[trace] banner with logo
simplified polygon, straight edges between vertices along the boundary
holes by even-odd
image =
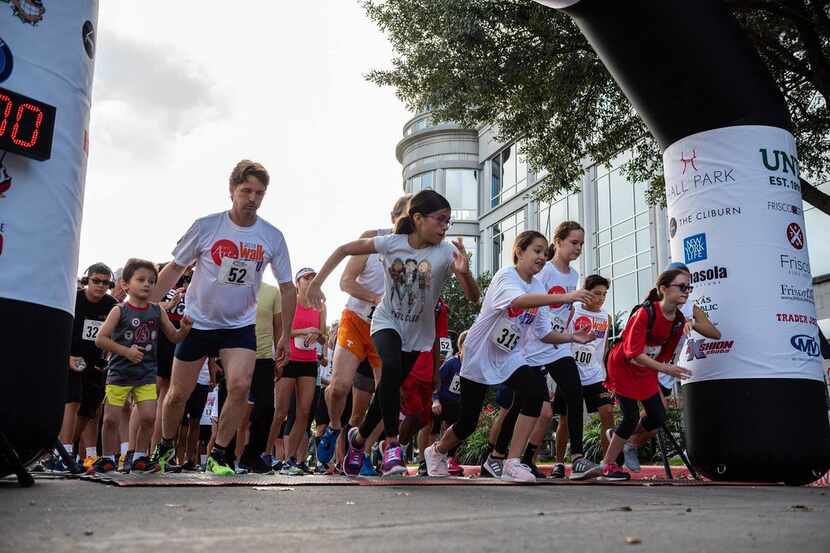
[[[799,168],[793,136],[783,129],[764,126],[737,126],[697,133],[673,144],[664,152],[664,162],[672,260],[684,262],[690,268],[694,289],[689,299],[705,311],[723,335],[720,340],[703,339],[697,334],[689,338],[677,362],[694,372],[688,382],[740,378],[790,378],[822,380],[817,324],[799,180]]]
[[[98,6],[97,0],[58,1],[54,0],[0,0],[0,297],[35,303],[74,313],[75,292],[88,144],[88,128],[94,61]]]

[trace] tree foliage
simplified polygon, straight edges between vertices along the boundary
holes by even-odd
[[[429,107],[437,120],[454,121],[471,128],[494,122],[502,140],[524,137],[524,153],[532,167],[550,172],[538,195],[546,199],[577,187],[584,157],[608,161],[621,150],[632,147],[635,157],[623,169],[630,180],[651,183],[646,196],[650,203],[664,203],[661,152],[645,125],[569,16],[529,0],[367,0],[362,3],[369,17],[386,33],[396,53],[390,69],[370,71],[367,78],[376,84],[394,87],[400,99],[414,112]],[[815,183],[830,179],[830,21],[827,0],[725,0],[768,66],[789,106],[801,165]],[[804,185],[804,198],[823,211],[830,213],[830,196]]]
[[[449,329],[459,333],[470,328],[478,314],[480,309],[480,305],[471,303],[465,296],[462,288],[457,278],[453,277],[447,280],[442,291],[442,297],[447,304],[449,313]],[[492,277],[491,273],[483,273],[477,280],[483,298],[485,292],[491,281]]]

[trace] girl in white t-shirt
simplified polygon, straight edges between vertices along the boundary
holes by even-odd
[[[444,197],[432,190],[423,190],[411,198],[407,216],[398,219],[394,234],[354,241],[339,247],[326,262],[309,287],[308,298],[319,306],[324,299],[321,286],[330,273],[348,255],[381,254],[384,268],[385,288],[383,297],[373,313],[371,328],[372,339],[382,362],[381,380],[361,426],[348,432],[348,451],[343,464],[344,472],[357,475],[363,464],[365,441],[380,422],[384,422],[385,442],[383,468],[383,476],[402,475],[407,471],[398,438],[400,406],[400,387],[421,352],[432,350],[435,338],[434,308],[444,284],[451,272],[456,275],[468,299],[474,303],[478,303],[479,293],[477,282],[470,272],[468,256],[460,239],[451,244],[444,241],[447,230],[452,225],[450,205]]]
[[[426,449],[425,454],[429,476],[448,476],[448,453],[476,429],[486,392],[490,385],[505,383],[514,390],[514,402],[520,409],[508,454],[501,475],[503,479],[515,481],[535,480],[534,474],[519,459],[546,397],[546,385],[542,372],[527,363],[524,351],[528,343],[538,340],[551,344],[584,343],[594,339],[589,329],[570,334],[552,328],[547,309],[548,305],[559,303],[566,299],[566,294],[548,294],[540,282],[533,277],[545,266],[547,241],[543,235],[535,231],[525,231],[518,235],[513,246],[514,266],[503,268],[495,274],[485,295],[481,311],[467,334],[461,370],[461,407],[458,421],[446,431],[440,441]]]

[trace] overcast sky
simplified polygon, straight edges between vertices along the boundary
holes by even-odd
[[[264,163],[272,180],[259,214],[282,230],[286,237],[294,270],[304,265],[318,268],[337,245],[359,236],[366,229],[387,226],[391,206],[401,193],[401,167],[393,153],[409,115],[390,88],[379,88],[362,77],[371,69],[389,66],[392,48],[354,0],[321,0],[297,2],[174,2],[154,0],[141,2],[101,2],[92,112],[90,154],[87,176],[79,271],[99,260],[118,268],[131,256],[166,262],[176,242],[195,218],[229,208],[227,177],[237,161],[246,157]],[[346,298],[337,285],[344,262],[325,284],[330,322],[339,316]],[[265,281],[276,282],[268,270]]]

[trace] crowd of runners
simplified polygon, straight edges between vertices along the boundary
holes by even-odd
[[[639,467],[637,449],[665,423],[665,398],[672,393],[674,380],[690,374],[673,362],[691,330],[716,340],[720,334],[701,310],[687,302],[691,276],[683,264],[673,264],[660,275],[650,295],[632,310],[621,336],[612,342],[612,319],[603,306],[610,282],[599,274],[582,278],[571,265],[581,254],[585,232],[577,222],[561,221],[550,239],[537,231],[520,232],[512,246],[513,264],[496,271],[482,299],[462,242],[444,240],[452,223],[450,203],[432,189],[399,198],[391,210],[389,228],[368,230],[358,239],[338,247],[319,270],[305,267],[293,272],[282,232],[256,214],[269,186],[269,174],[260,164],[243,159],[232,171],[229,181],[232,208],[196,220],[174,247],[171,261],[163,264],[132,258],[115,272],[102,262],[90,266],[79,281],[63,423],[59,438],[63,448],[89,473],[202,471],[223,476],[278,473],[294,476],[316,473],[388,477],[408,475],[407,460],[417,453],[420,474],[435,477],[464,474],[456,454],[460,445],[477,429],[488,391],[493,388],[500,411],[490,431],[488,450],[481,458],[481,474],[516,482],[545,477],[535,463],[553,418],[558,415],[552,478],[627,480]],[[456,278],[467,300],[481,309],[470,329],[449,329],[449,309],[440,294],[449,278]],[[339,285],[350,296],[337,322],[329,326],[322,287],[330,273],[348,257]],[[602,463],[591,462],[583,452],[583,406],[602,421]],[[65,457],[53,453],[42,461],[46,470],[67,471]],[[268,265],[279,287],[261,282]],[[571,467],[568,475],[564,461],[569,442]],[[615,421],[615,403],[622,415]]]

